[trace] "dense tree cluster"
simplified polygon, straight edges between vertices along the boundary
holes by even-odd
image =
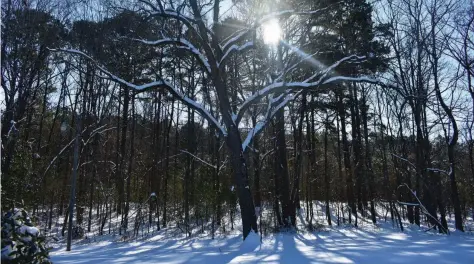
[[[120,232],[132,229],[129,218],[139,216],[159,228],[176,223],[186,234],[199,225],[214,232],[219,228],[232,228],[237,215],[242,219],[244,237],[257,229],[257,220],[275,229],[295,227],[299,210],[305,208],[308,227],[313,228],[315,201],[323,201],[326,215],[336,214],[337,223],[327,218],[328,224],[359,224],[361,216],[377,223],[375,207],[384,205],[395,223],[403,218],[416,225],[426,223],[441,232],[447,232],[447,217],[454,215],[457,229],[462,231],[464,219],[474,212],[474,142],[473,138],[474,112],[474,6],[468,1],[437,0],[383,1],[372,4],[364,0],[334,2],[325,0],[257,1],[248,0],[234,1],[225,9],[220,1],[156,1],[140,0],[120,5],[108,2],[87,4],[11,0],[2,2],[1,84],[3,94],[2,117],[2,212],[23,205],[34,213],[47,212],[49,229],[55,217],[66,215],[63,232],[66,226],[71,187],[75,189],[74,222],[90,230],[93,221],[98,221],[101,235],[113,212],[121,216]],[[264,43],[262,28],[270,21],[277,21],[282,32],[279,44]]]

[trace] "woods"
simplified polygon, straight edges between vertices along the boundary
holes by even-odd
[[[311,230],[319,224],[313,219],[318,200],[323,202],[328,225],[349,225],[357,227],[365,220],[377,225],[377,207],[385,208],[393,223],[403,230],[402,219],[419,226],[424,224],[442,233],[449,233],[448,221],[453,215],[456,230],[464,231],[466,218],[474,216],[474,85],[474,5],[469,1],[439,0],[328,1],[324,0],[260,1],[139,0],[122,3],[99,1],[89,5],[72,1],[10,1],[2,1],[2,109],[1,128],[2,213],[17,207],[27,208],[34,215],[46,214],[48,229],[61,217],[63,237],[68,224],[70,236],[73,224],[90,230],[94,223],[98,224],[100,236],[110,232],[112,215],[120,216],[119,234],[124,235],[135,229],[139,218],[157,229],[176,227],[190,237],[197,228],[214,234],[218,230],[234,229],[234,222],[241,222],[243,240],[250,234],[296,229],[298,220]],[[265,30],[274,32],[270,40]]]

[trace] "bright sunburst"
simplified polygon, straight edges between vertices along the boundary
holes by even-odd
[[[277,20],[273,19],[263,24],[263,39],[265,43],[270,45],[274,45],[278,43],[281,37],[281,29]]]

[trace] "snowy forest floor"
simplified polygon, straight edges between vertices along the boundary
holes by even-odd
[[[51,253],[53,263],[474,263],[474,235],[472,231],[474,226],[472,219],[465,223],[467,232],[453,232],[449,235],[438,234],[432,231],[427,231],[427,227],[420,227],[404,223],[405,231],[401,232],[398,227],[393,227],[391,220],[380,217],[376,227],[365,220],[357,228],[346,226],[334,226],[320,225],[317,230],[310,232],[303,228],[293,231],[266,234],[260,244],[260,237],[252,233],[243,243],[239,226],[224,235],[218,233],[213,240],[208,232],[200,233],[198,227],[191,237],[186,237],[175,224],[158,231],[154,230],[150,233],[140,235],[136,238],[123,241],[123,237],[116,234],[92,237],[90,232],[88,238],[74,242],[71,253],[66,251],[65,239],[54,245],[54,249]],[[317,223],[326,223],[323,213],[317,215]],[[449,220],[450,230],[453,231],[453,222]]]

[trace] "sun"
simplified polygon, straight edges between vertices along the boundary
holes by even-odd
[[[270,45],[274,45],[278,43],[281,37],[281,29],[279,24],[277,20],[273,19],[263,24],[263,39],[265,43]]]

